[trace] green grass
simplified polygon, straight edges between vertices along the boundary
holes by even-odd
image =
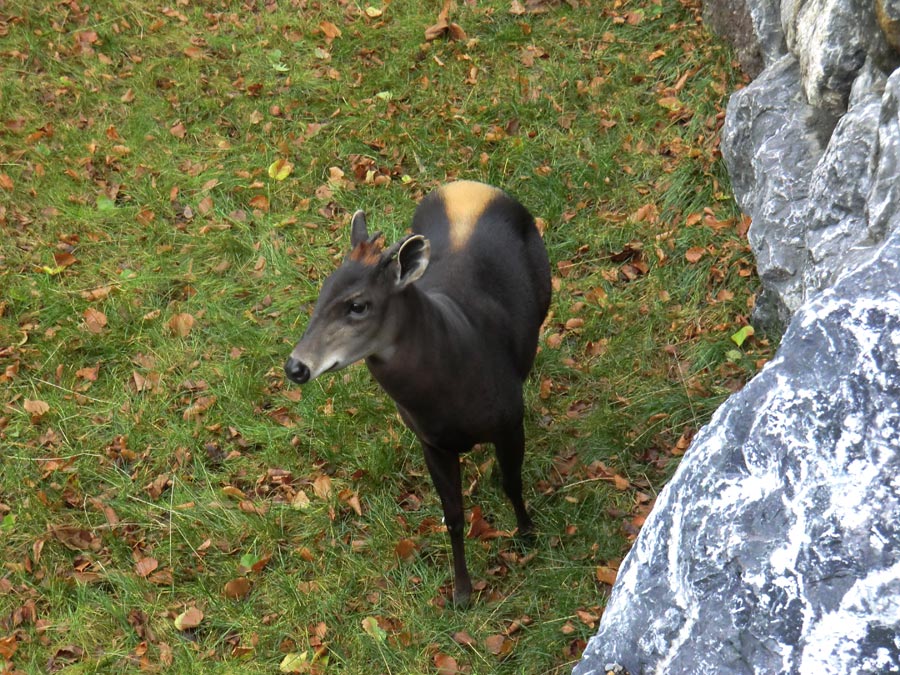
[[[725,95],[740,84],[727,51],[705,33],[694,1],[546,3],[543,13],[513,15],[507,0],[460,3],[450,17],[466,30],[468,41],[423,40],[439,3],[261,2],[146,2],[42,3],[0,1],[0,459],[0,671],[274,673],[292,653],[297,673],[435,673],[561,673],[568,672],[595,628],[609,590],[596,571],[618,564],[691,435],[772,351],[759,335],[739,348],[729,339],[746,321],[757,284],[717,147]],[[467,541],[467,557],[480,594],[467,612],[450,608],[449,546],[420,450],[362,365],[299,388],[286,384],[280,367],[305,325],[319,285],[347,250],[349,214],[365,207],[373,227],[399,237],[423,193],[454,177],[490,181],[514,194],[542,219],[554,271],[554,302],[528,389],[526,491],[540,534],[527,552],[508,537]],[[512,512],[491,476],[491,451],[482,449],[465,458],[467,505],[477,505],[499,531],[513,528]],[[267,168],[281,158],[294,166],[284,181],[270,179]],[[175,619],[191,607],[203,611],[199,626],[186,628]],[[250,582],[246,595],[225,585],[243,577]],[[177,315],[191,315],[193,324],[179,335]]]

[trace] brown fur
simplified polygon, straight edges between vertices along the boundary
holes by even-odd
[[[383,250],[384,238],[379,237],[373,241],[364,241],[359,243],[349,254],[349,259],[360,263],[367,266],[374,266],[379,262]]]

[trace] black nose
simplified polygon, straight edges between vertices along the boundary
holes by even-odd
[[[299,384],[305,384],[309,379],[310,375],[310,371],[307,365],[300,361],[291,357],[287,361],[284,367],[285,373],[289,379]]]

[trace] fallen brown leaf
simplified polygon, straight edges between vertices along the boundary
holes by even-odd
[[[145,207],[136,214],[135,219],[138,223],[140,225],[144,227],[148,226],[155,218],[155,213],[151,210],[149,208]]]
[[[686,251],[685,258],[689,264],[694,264],[700,260],[704,255],[706,251],[703,247],[691,247]]]
[[[168,321],[168,328],[173,335],[180,337],[186,337],[191,331],[195,323],[194,317],[188,313],[177,313]]]
[[[224,495],[238,499],[245,499],[246,497],[245,493],[237,487],[231,485],[227,485],[221,489]]]
[[[249,200],[249,204],[252,208],[257,209],[263,212],[268,212],[270,207],[268,198],[264,195],[257,195]]]
[[[17,649],[18,645],[16,635],[15,634],[0,638],[0,658],[11,660]]]
[[[214,203],[211,197],[208,195],[203,198],[200,201],[197,205],[197,212],[203,216],[208,215],[212,211],[214,207]]]
[[[469,647],[473,647],[476,643],[474,638],[469,634],[465,631],[457,631],[452,636],[453,640],[459,644]]]
[[[86,329],[93,334],[98,334],[102,333],[107,324],[107,318],[104,313],[92,307],[88,307],[83,314]]]
[[[311,504],[308,496],[305,491],[301,489],[296,493],[291,502],[291,506],[295,509],[302,510],[309,508]]]
[[[432,41],[446,34],[451,40],[458,41],[464,41],[468,38],[465,32],[458,24],[449,21],[449,16],[452,4],[452,0],[444,0],[444,3],[438,15],[436,23],[425,29],[425,37],[426,41]]]
[[[77,370],[75,374],[76,378],[84,379],[90,381],[95,381],[98,379],[99,369],[99,364],[93,367],[84,367]]]
[[[402,562],[409,562],[413,560],[417,549],[417,545],[412,539],[404,538],[397,543],[395,547],[395,554]]]
[[[590,611],[580,609],[576,611],[576,615],[582,623],[586,625],[590,628],[594,628],[595,624],[599,621],[600,617],[597,613]]]
[[[179,615],[175,620],[175,626],[177,630],[182,631],[197,627],[202,622],[204,615],[202,611],[195,607],[191,607]]]
[[[101,300],[106,298],[111,292],[113,290],[111,286],[103,286],[83,291],[80,294],[82,298],[91,301]]]
[[[249,500],[242,500],[238,506],[240,510],[246,513],[262,516],[267,513],[269,507],[267,503],[255,503]]]
[[[145,375],[147,376],[141,374],[136,371],[133,371],[131,381],[136,392],[152,391],[159,392],[160,374],[155,372],[150,372]]]
[[[331,480],[329,476],[322,474],[315,479],[313,483],[313,490],[317,497],[326,501],[330,496],[332,492]]]
[[[80,528],[75,526],[60,526],[50,529],[51,535],[66,547],[72,550],[79,550],[99,551],[102,543],[99,537],[89,530]]]
[[[260,556],[250,567],[250,571],[255,572],[259,572],[266,567],[272,556],[268,553]]]
[[[490,653],[501,658],[506,656],[512,652],[514,646],[514,642],[502,634],[496,634],[485,639],[485,646]]]
[[[341,37],[342,33],[340,29],[333,23],[329,21],[323,21],[319,24],[319,28],[325,37],[326,43],[331,44],[335,38]]]
[[[51,672],[55,672],[62,669],[71,664],[81,660],[84,656],[84,649],[75,645],[67,645],[56,649],[53,656],[49,660],[47,664],[47,671]]]
[[[234,599],[241,599],[245,597],[249,594],[251,587],[250,581],[245,577],[239,577],[230,581],[225,584],[224,594],[227,598]]]
[[[553,386],[552,380],[549,378],[544,378],[540,384],[539,395],[541,400],[545,400],[549,399],[552,392]]]
[[[66,252],[56,252],[53,254],[55,263],[59,267],[67,267],[72,265],[78,261],[75,256],[70,253]]]
[[[345,489],[340,491],[338,496],[341,501],[349,506],[358,516],[362,516],[362,511],[361,504],[359,500],[358,494],[349,489]]]
[[[272,410],[267,413],[269,417],[282,426],[289,428],[295,426],[295,415],[291,410],[285,406],[281,406]]]
[[[215,395],[208,396],[202,396],[198,398],[189,406],[183,411],[183,419],[186,421],[193,419],[197,419],[214,405],[217,399]]]
[[[157,569],[159,563],[155,558],[149,557],[145,557],[138,561],[135,566],[135,572],[140,577],[146,577]]]
[[[601,565],[596,567],[595,574],[596,577],[599,582],[611,586],[613,586],[617,578],[618,570],[608,566]]]
[[[149,484],[144,487],[144,490],[147,491],[152,500],[157,500],[169,484],[169,474],[161,474]]]
[[[436,665],[438,675],[456,675],[461,672],[457,662],[453,657],[441,652],[439,652],[434,655],[433,660],[435,667]]]
[[[466,536],[469,538],[489,538],[486,536],[495,530],[491,526],[483,517],[480,506],[473,506],[470,519],[470,526]]]
[[[25,399],[23,406],[24,410],[30,415],[32,424],[36,424],[50,409],[50,405],[41,400],[35,400]]]

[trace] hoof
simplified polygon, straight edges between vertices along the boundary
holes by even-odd
[[[453,593],[453,604],[456,609],[467,609],[471,604],[471,598],[472,592],[471,588],[456,588],[455,586]]]
[[[519,531],[516,535],[515,540],[522,546],[526,548],[532,548],[536,544],[537,538],[535,531],[531,528],[530,528],[525,531]]]
[[[532,547],[536,541],[536,537],[534,525],[530,518],[526,516],[523,520],[526,522],[519,521],[515,536],[515,540],[521,545],[527,547]]]

